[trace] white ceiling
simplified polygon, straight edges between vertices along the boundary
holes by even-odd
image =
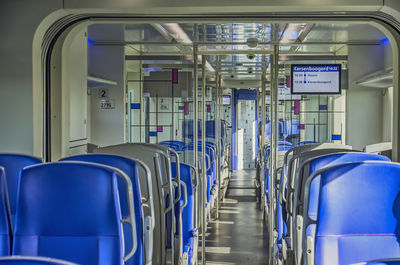
[[[253,49],[255,53],[262,51],[272,51],[273,46],[269,43],[272,39],[274,30],[278,30],[280,42],[296,42],[296,45],[280,45],[280,53],[288,53],[294,55],[333,55],[338,54],[347,55],[347,45],[380,45],[385,37],[378,29],[366,23],[358,24],[329,24],[323,23],[317,24],[293,23],[289,24],[251,23],[231,23],[229,24],[207,24],[198,26],[198,37],[201,42],[206,41],[207,45],[199,43],[199,51],[222,53],[227,54],[220,57],[220,64],[215,55],[207,55],[207,61],[215,70],[219,64],[219,69],[228,75],[234,73],[239,77],[247,78],[256,77],[254,73],[259,74],[261,70],[262,55],[256,55],[250,60],[246,54],[232,54]],[[156,60],[148,61],[144,60],[143,63],[160,65],[165,64],[189,64],[193,62],[192,49],[192,43],[195,39],[193,24],[177,24],[172,23],[168,24],[125,24],[125,46],[127,55],[152,55],[156,56],[169,55],[178,55],[180,59],[175,61]],[[249,38],[256,38],[260,44],[250,49],[246,42]],[[250,69],[253,74],[246,74]],[[267,64],[270,56],[266,56]],[[315,45],[322,42],[325,44]],[[164,45],[160,43],[170,43]],[[93,40],[99,42],[102,40]],[[145,43],[152,42],[153,44]]]

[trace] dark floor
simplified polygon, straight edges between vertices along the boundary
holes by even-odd
[[[263,224],[263,215],[255,196],[255,185],[254,181],[256,170],[242,170],[233,174],[225,200],[220,206],[219,217],[218,221],[210,221],[208,228],[206,240],[206,260],[208,265],[225,264],[223,265],[234,264],[247,264],[252,265],[267,264],[268,249],[267,245],[268,235]]]

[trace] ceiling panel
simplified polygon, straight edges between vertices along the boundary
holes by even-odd
[[[263,55],[257,54],[257,52],[264,51],[273,52],[273,46],[268,43],[272,40],[273,29],[277,28],[281,44],[279,53],[293,55],[332,55],[339,52],[343,55],[347,55],[347,45],[352,44],[379,45],[386,38],[378,29],[366,23],[352,24],[339,23],[335,24],[320,23],[316,24],[296,23],[279,24],[263,23],[214,23],[204,25],[198,25],[199,51],[213,52],[217,54],[225,54],[219,56],[219,63],[216,55],[207,55],[207,63],[215,69],[219,67],[226,75],[235,74],[250,77],[260,73]],[[189,64],[193,62],[192,49],[192,44],[194,40],[194,25],[189,23],[181,24],[170,23],[168,24],[126,24],[125,41],[132,42],[144,41],[142,44],[131,44],[126,46],[126,53],[132,55],[182,55],[182,61]],[[250,47],[245,43],[250,39],[256,39],[260,44],[255,47]],[[175,64],[170,61],[156,60],[152,59],[151,64]],[[250,51],[254,50],[254,56],[250,59],[248,55],[238,53]],[[166,45],[144,43],[147,42],[162,42],[171,43]],[[266,55],[266,62],[269,63],[269,55]],[[315,44],[323,41],[324,44]]]

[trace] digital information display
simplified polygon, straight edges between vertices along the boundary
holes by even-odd
[[[231,96],[227,95],[224,95],[223,98],[223,105],[231,105]]]
[[[291,65],[291,94],[341,94],[341,65],[337,64],[333,64],[331,65]]]

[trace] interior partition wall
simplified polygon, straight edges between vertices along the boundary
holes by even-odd
[[[258,132],[257,125],[257,113],[256,109],[257,103],[257,89],[233,89],[233,96],[232,119],[232,170],[236,170],[245,168],[255,168],[257,152],[257,141],[255,136]],[[239,158],[244,158],[244,156],[249,157],[246,161],[246,167],[243,164],[239,165]]]

